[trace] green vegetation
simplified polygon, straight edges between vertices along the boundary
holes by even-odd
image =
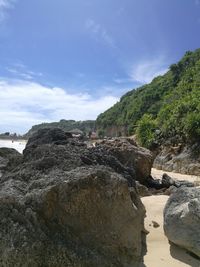
[[[60,128],[65,131],[80,130],[85,134],[87,134],[87,135],[91,133],[91,131],[94,131],[95,127],[95,121],[91,120],[83,121],[65,120],[63,119],[58,122],[46,123],[35,125],[25,134],[25,137],[28,138],[35,132],[40,129],[47,128]]]
[[[176,64],[171,65],[168,72],[164,75],[156,78],[149,84],[143,86],[124,95],[117,104],[105,112],[99,115],[97,119],[97,129],[105,130],[114,125],[127,127],[129,134],[137,134],[138,139],[142,145],[149,147],[161,137],[165,139],[175,138],[177,142],[195,142],[200,140],[200,49],[193,52],[188,51],[182,59],[181,61]],[[155,135],[155,131],[160,132],[159,136]]]
[[[138,140],[140,144],[148,148],[151,148],[154,144],[156,140],[156,132],[157,124],[155,120],[153,119],[152,115],[148,114],[144,114],[144,116],[139,120],[138,125],[136,132],[137,136],[138,136]]]

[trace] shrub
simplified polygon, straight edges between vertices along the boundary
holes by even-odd
[[[138,123],[136,132],[137,138],[141,146],[143,146],[147,148],[151,148],[153,145],[155,141],[155,137],[156,135],[155,133],[157,125],[156,121],[153,119],[152,115],[148,114],[145,114],[139,121]]]

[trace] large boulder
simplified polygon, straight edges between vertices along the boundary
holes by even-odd
[[[106,160],[101,159],[100,154],[96,155],[96,164],[94,158],[89,159],[90,151],[84,144],[67,137],[55,140],[50,137],[51,133],[44,132],[48,139],[44,138],[40,133],[33,136],[33,141],[29,141],[21,162],[18,166],[7,171],[0,179],[0,262],[2,267],[25,266],[35,267],[39,266],[80,267],[108,267],[112,266],[123,267],[129,266],[137,267],[142,258],[143,244],[145,238],[144,221],[145,211],[133,183],[129,183],[129,179],[134,179],[123,165],[111,155],[111,160],[106,153]],[[41,141],[36,141],[38,136]]]
[[[194,188],[182,187],[176,190],[170,197],[165,207],[164,212],[164,229],[165,233],[169,240],[177,245],[182,247],[195,254],[200,258],[200,197],[200,188],[198,187]]]
[[[146,179],[150,176],[153,163],[153,158],[152,154],[149,150],[142,147],[137,146],[137,145],[134,141],[134,140],[127,138],[114,138],[116,139],[109,140],[105,140],[102,142],[100,142],[100,145],[104,147],[113,155],[125,166],[131,168],[135,170],[136,179],[142,184],[146,184]]]

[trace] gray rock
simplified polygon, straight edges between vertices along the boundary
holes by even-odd
[[[185,187],[181,187],[174,192],[170,197],[165,207],[164,212],[164,230],[166,235],[170,241],[186,249],[191,252],[200,257],[200,197],[200,187],[193,188]]]
[[[170,195],[174,193],[175,191],[176,193],[177,187],[173,186],[171,186],[164,191],[164,195]]]
[[[54,266],[65,267],[137,267],[142,258],[142,254],[145,237],[144,223],[145,209],[135,189],[128,181],[127,177],[132,178],[126,167],[121,164],[113,155],[109,158],[108,150],[105,158],[100,158],[105,154],[96,153],[95,157],[89,158],[91,152],[84,145],[65,137],[61,132],[61,140],[52,138],[50,133],[44,132],[46,139],[39,133],[34,135],[34,143],[30,140],[20,163],[4,173],[0,181],[0,266],[5,267],[29,267],[45,266],[50,267]],[[91,162],[85,163],[81,156],[86,155]]]
[[[145,184],[146,183],[146,179],[150,176],[153,162],[153,157],[151,152],[147,149],[140,147],[138,147],[134,141],[130,139],[122,138],[115,138],[117,139],[109,140],[105,140],[99,144],[102,146],[115,156],[124,166],[131,168],[135,170],[136,178],[141,184]]]
[[[3,147],[1,148],[0,149],[0,176],[8,169],[10,169],[16,167],[21,162],[22,156],[18,151],[12,148],[9,148]]]
[[[167,146],[163,146],[161,151],[156,157],[154,161],[153,166],[154,168],[161,169],[165,171],[172,171],[185,174],[198,175],[200,175],[200,148],[199,144],[187,145],[187,146],[179,144],[177,147],[173,147],[169,145]]]
[[[143,197],[152,195],[150,191],[149,191],[147,187],[141,184],[137,181],[136,182],[136,189],[139,195],[139,196]]]
[[[194,187],[194,183],[192,182],[190,182],[186,180],[182,180],[172,179],[169,175],[168,176],[165,172],[162,177],[162,183],[163,187],[168,188],[172,186],[179,187],[183,186],[188,187]]]
[[[175,181],[175,184],[173,184],[177,187],[185,186],[186,187],[194,187],[194,183],[192,182],[190,182],[186,180],[179,180]]]
[[[175,185],[175,183],[174,179],[173,179],[168,175],[165,173],[162,175],[162,185],[167,188],[169,188],[171,186]]]

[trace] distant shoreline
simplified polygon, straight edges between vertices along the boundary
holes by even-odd
[[[2,140],[3,141],[7,141],[20,142],[26,142],[29,140],[22,138],[24,139],[17,139],[19,138],[15,139],[13,139],[9,138],[11,139],[7,138],[1,138],[0,136],[0,142]]]
[[[0,148],[4,147],[16,149],[18,152],[22,153],[26,146],[27,142],[27,140],[25,139],[1,139],[0,137]]]
[[[23,138],[25,137],[18,137],[4,136],[0,136],[0,140],[8,140],[6,141],[12,140],[10,141],[14,140],[12,141],[18,141],[23,140],[27,141],[27,140]]]

